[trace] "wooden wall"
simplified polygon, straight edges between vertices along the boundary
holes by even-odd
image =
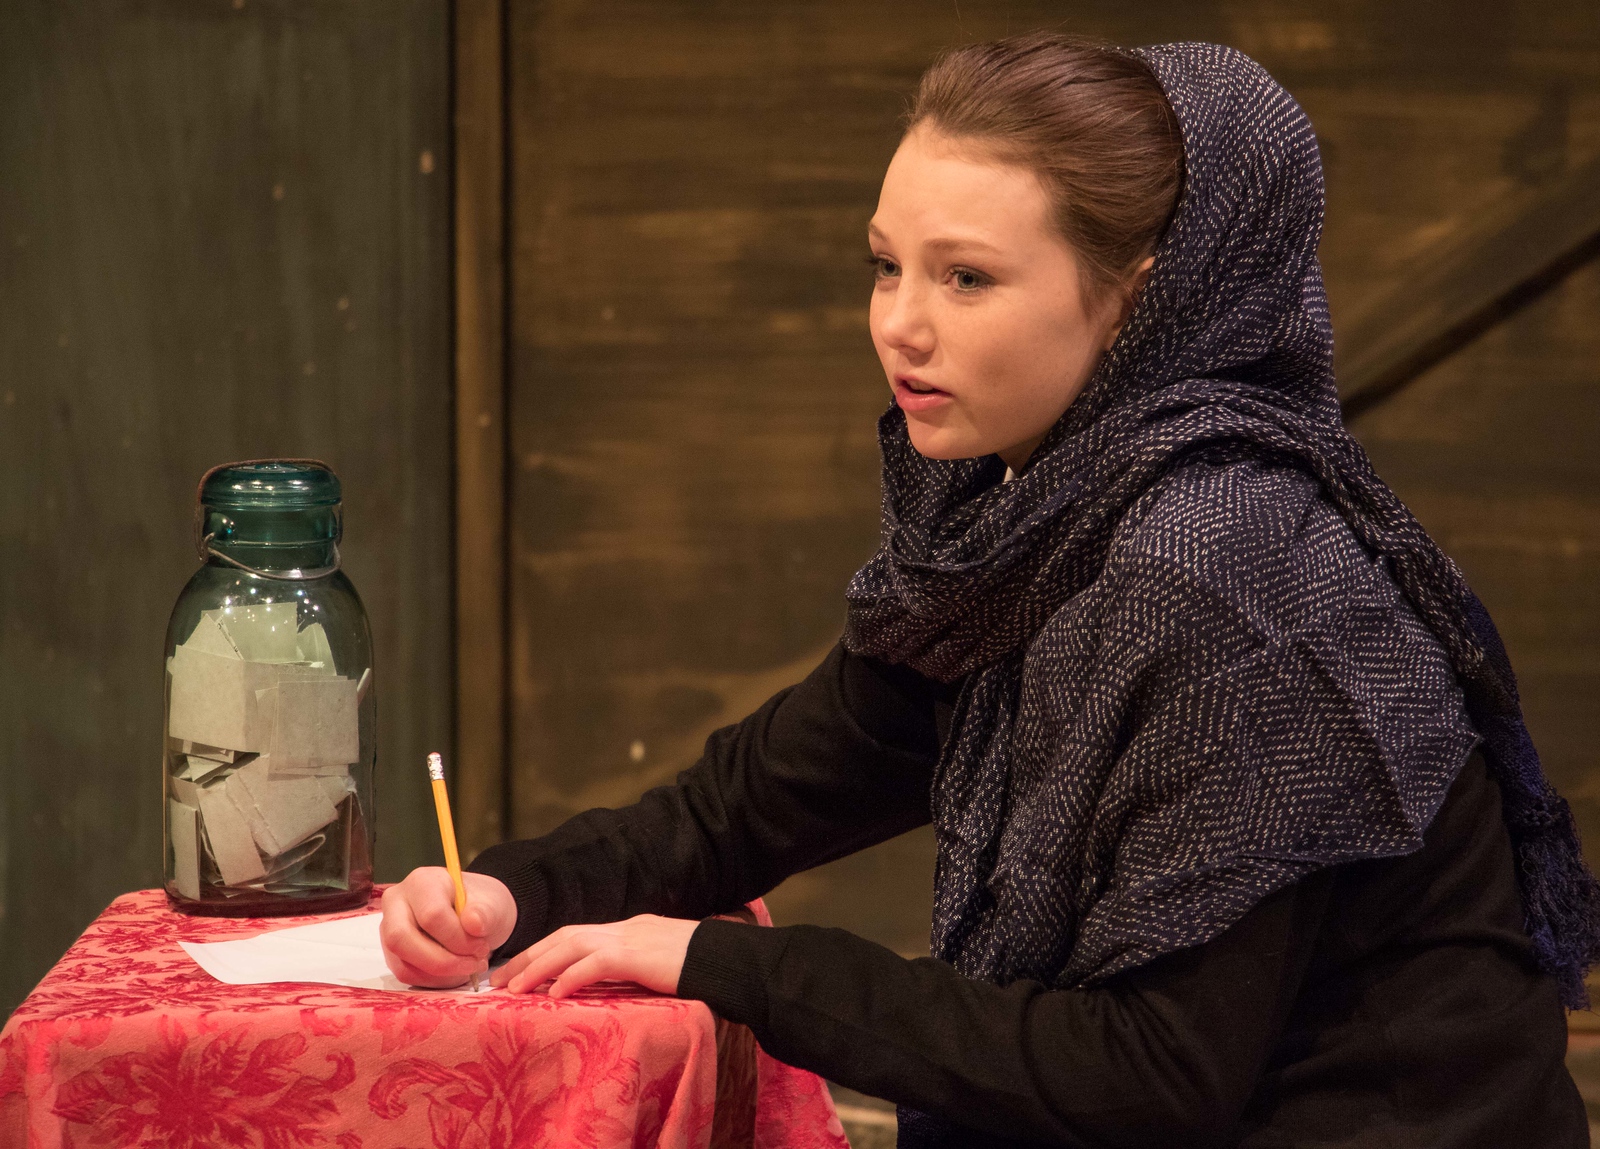
[[[227,459],[280,454],[321,456],[339,470],[347,493],[346,569],[365,599],[376,635],[380,725],[377,863],[380,878],[394,878],[438,853],[421,756],[449,738],[450,519],[448,6],[441,0],[371,0],[310,4],[286,0],[13,0],[0,6],[0,550],[0,1011],[8,1011],[113,895],[160,881],[161,648],[169,610],[196,564],[189,535],[195,484],[204,468]]]
[[[1520,678],[1526,719],[1550,775],[1575,808],[1592,863],[1600,869],[1600,266],[1592,264],[1351,424],[1381,473],[1462,568],[1497,620]],[[1405,75],[1382,87],[1345,89],[1336,76],[1318,78],[1296,90],[1326,139],[1330,226],[1322,254],[1334,306],[1335,332],[1366,321],[1387,287],[1404,277],[1407,265],[1453,243],[1463,232],[1515,213],[1560,175],[1600,155],[1600,7],[1548,4],[1537,14],[1489,13],[1485,29],[1464,31],[1462,41],[1479,47],[1482,71]]]
[[[1591,0],[1550,0],[1513,9],[1485,0],[1126,4],[993,2],[848,4],[833,0],[765,4],[519,0],[511,6],[511,629],[513,833],[536,834],[584,806],[624,802],[694,761],[704,735],[805,673],[840,632],[843,582],[876,542],[877,460],[872,422],[888,398],[866,333],[865,232],[907,92],[940,46],[1038,27],[1059,27],[1132,43],[1192,37],[1233,43],[1257,56],[1302,99],[1324,139],[1330,210],[1323,250],[1337,327],[1406,273],[1407,263],[1596,149],[1600,19]],[[1464,564],[1504,626],[1526,682],[1530,720],[1556,774],[1581,804],[1594,776],[1594,634],[1600,591],[1591,519],[1599,494],[1593,287],[1582,277],[1358,426],[1384,471]],[[908,953],[926,948],[932,840],[923,832],[792,880],[771,899],[779,918],[842,924]],[[1591,842],[1600,843],[1600,805],[1583,806]]]
[[[1590,0],[1552,0],[1511,8],[1485,0],[1255,0],[1133,5],[1108,1],[911,3],[514,0],[508,8],[510,834],[536,834],[578,808],[624,802],[693,761],[703,737],[809,669],[840,631],[843,583],[877,538],[877,461],[872,422],[888,400],[867,336],[863,233],[906,95],[939,46],[1047,25],[1135,42],[1218,39],[1252,51],[1303,100],[1323,139],[1330,203],[1323,253],[1338,328],[1358,319],[1411,262],[1600,149],[1600,13]],[[450,736],[449,11],[445,1],[15,0],[0,9],[0,771],[0,1008],[12,1004],[111,895],[157,880],[158,645],[169,607],[192,567],[186,532],[194,479],[213,461],[266,453],[318,454],[334,463],[349,487],[347,564],[372,613],[381,663],[380,877],[434,858],[428,811],[412,763]],[[1380,467],[1471,575],[1505,628],[1545,757],[1600,843],[1594,757],[1600,606],[1596,276],[1591,269],[1357,424]],[[780,918],[842,924],[908,953],[926,946],[932,842],[917,834],[787,883],[771,900]]]
[[[1355,427],[1379,468],[1468,577],[1496,617],[1518,671],[1526,718],[1549,775],[1575,808],[1592,863],[1600,864],[1600,484],[1600,268],[1592,266],[1358,422]]]

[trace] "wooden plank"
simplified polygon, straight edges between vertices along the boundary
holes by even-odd
[[[345,565],[373,624],[378,700],[377,868],[382,881],[440,857],[422,757],[449,737],[450,643],[449,139],[447,10],[435,0],[353,0],[335,5],[212,1],[13,0],[0,14],[0,244],[0,622],[0,1008],[9,1010],[112,896],[160,881],[162,643],[171,606],[197,565],[189,535],[196,478],[224,459],[285,455],[327,458],[346,484]]]
[[[506,757],[506,491],[505,289],[504,10],[502,0],[457,0],[454,12],[455,124],[455,675],[456,683],[454,788],[461,848],[467,859],[503,836],[509,785]]]
[[[1573,170],[1526,204],[1512,204],[1507,211],[1487,213],[1483,221],[1425,255],[1386,292],[1366,306],[1361,319],[1340,330],[1336,343],[1336,366],[1345,417],[1356,417],[1379,403],[1543,294],[1600,254],[1600,157]]]

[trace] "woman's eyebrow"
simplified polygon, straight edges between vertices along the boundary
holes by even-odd
[[[924,241],[923,247],[944,252],[964,250],[985,252],[998,255],[1003,253],[999,248],[985,241],[972,237],[942,237]]]
[[[975,237],[941,237],[924,241],[922,247],[936,251],[943,252],[962,250],[981,251],[996,255],[1004,254],[998,247]],[[869,221],[867,229],[869,238],[887,242],[888,237],[876,223]]]

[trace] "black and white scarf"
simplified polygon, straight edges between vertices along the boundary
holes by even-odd
[[[848,587],[847,647],[963,684],[935,785],[933,817],[939,845],[932,951],[972,978],[1083,986],[1218,935],[1268,894],[1323,866],[1414,851],[1478,736],[1502,794],[1535,953],[1571,1006],[1584,1000],[1582,974],[1600,951],[1600,890],[1582,858],[1568,805],[1548,784],[1521,718],[1514,677],[1492,623],[1458,570],[1378,476],[1342,421],[1332,374],[1331,331],[1316,253],[1324,206],[1314,129],[1293,99],[1253,60],[1225,46],[1189,43],[1141,48],[1182,124],[1187,179],[1140,303],[1083,392],[1014,481],[1003,483],[1000,460],[932,461],[914,451],[898,408],[882,417],[883,544]]]

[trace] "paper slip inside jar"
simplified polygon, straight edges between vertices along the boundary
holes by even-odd
[[[208,622],[233,649],[236,656],[246,661],[288,663],[302,660],[300,637],[298,629],[298,605],[293,602],[232,606],[205,612],[195,634],[205,633]]]
[[[270,778],[266,761],[257,759],[235,771],[226,781],[224,790],[250,828],[252,838],[262,854],[268,857],[284,854],[336,819],[339,814],[321,778]]]
[[[299,768],[313,773],[318,764],[346,764],[359,758],[357,683],[341,676],[282,678],[275,686],[256,691],[256,712],[261,722],[270,728],[266,752],[274,759],[280,772]]]
[[[337,674],[326,633],[319,622],[295,631],[296,607],[293,602],[204,612],[187,640],[176,648],[168,666],[172,678],[167,734],[183,743],[185,754],[233,763],[241,753],[275,754],[281,771],[319,772],[316,767],[344,766],[359,759],[359,688],[357,682]]]
[[[179,893],[197,901],[200,897],[200,849],[197,807],[177,801],[169,801],[169,835],[174,858],[174,883]]]
[[[316,851],[312,841],[341,818],[340,805],[354,787],[348,768],[360,758],[359,720],[360,684],[337,673],[328,636],[319,622],[298,630],[298,606],[291,602],[225,608],[205,612],[168,662],[171,680],[168,735],[180,743],[184,757],[168,781],[179,891],[188,894],[191,854],[196,888],[208,855],[226,886],[246,886],[283,873]]]
[[[232,764],[241,752],[207,745],[186,740],[182,740],[181,753],[191,759],[206,759],[218,764]]]
[[[217,864],[223,883],[230,886],[241,885],[265,876],[267,870],[256,848],[250,826],[222,784],[199,788],[198,796],[199,809],[211,855]]]
[[[231,764],[205,758],[190,756],[185,759],[185,764],[178,772],[176,777],[190,782],[200,783],[228,770]],[[240,754],[240,759],[249,759],[249,754]]]
[[[176,649],[171,662],[172,684],[169,711],[169,733],[171,737],[239,751],[257,752],[269,749],[272,730],[258,712],[257,691],[275,686],[279,677],[271,664],[253,663],[184,645]]]
[[[216,775],[197,782],[176,774],[167,779],[172,808],[175,863],[182,869],[189,860],[188,836],[180,853],[178,820],[194,824],[194,863],[197,875],[203,845],[208,847],[226,886],[247,885],[286,871],[315,851],[304,845],[340,819],[340,803],[353,791],[354,781],[346,774],[276,775],[267,756],[249,757],[236,770],[225,767]]]

